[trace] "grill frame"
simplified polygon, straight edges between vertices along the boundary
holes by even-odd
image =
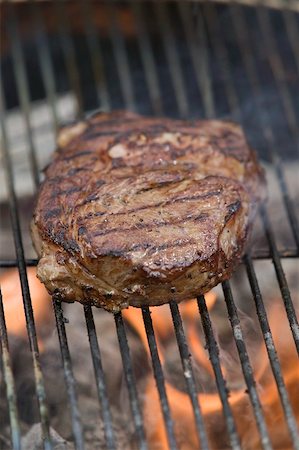
[[[278,251],[267,207],[262,208],[261,215],[269,247],[269,254],[247,254],[244,260],[258,317],[292,441],[295,449],[299,449],[299,439],[297,427],[289,400],[253,264],[253,259],[272,258],[283,301],[298,353],[299,351],[299,326],[280,258],[299,256],[299,242],[298,223],[288,190],[282,162],[276,147],[275,132],[268,123],[260,129],[267,130],[265,138],[269,154],[278,179],[289,222],[297,248]],[[2,125],[3,152],[6,170],[12,226],[17,260],[0,260],[0,267],[18,267],[21,283],[28,335],[32,356],[45,450],[52,448],[46,399],[33,314],[25,266],[34,266],[38,261],[34,259],[25,260],[18,210],[18,200],[15,192],[12,167],[4,119]],[[206,45],[208,23],[214,16],[213,23],[218,25],[217,12],[213,5],[203,9],[200,5],[179,4],[190,55],[195,67],[196,77],[207,118],[214,115],[215,107],[209,75],[207,56],[204,54],[200,65],[196,56],[195,42],[202,48]],[[38,167],[30,117],[31,107],[25,64],[20,41],[14,5],[9,4],[9,33],[12,38],[12,53],[21,109],[24,117],[33,179],[36,187],[39,183]],[[239,332],[241,328],[229,282],[224,282],[223,287],[226,305],[258,429],[260,433],[262,447],[267,450],[272,448],[267,431],[245,343]],[[198,307],[225,417],[230,444],[234,450],[241,448],[228,398],[228,394],[219,361],[219,352],[204,297],[199,296]],[[202,449],[210,449],[203,418],[197,396],[191,360],[178,305],[171,301],[170,307],[188,393],[192,404],[199,441]],[[62,305],[54,300],[53,305],[58,333],[73,427],[74,441],[77,449],[84,449],[84,440],[76,392],[76,385],[69,351]],[[114,318],[135,427],[140,448],[145,450],[147,446],[142,416],[122,313],[117,313]],[[99,398],[102,408],[107,448],[112,449],[116,448],[99,346],[91,307],[84,307],[84,311]],[[178,55],[175,49],[173,31],[167,17],[166,5],[161,4],[153,6],[158,19],[165,27],[162,39],[169,67],[177,70],[170,70],[180,117],[188,116],[188,104]],[[135,3],[132,7],[137,25],[137,37],[141,55],[149,54],[143,60],[153,113],[163,114],[157,71],[141,4]],[[177,449],[162,367],[160,362],[149,308],[143,308],[142,313],[167,433],[169,448]],[[55,91],[54,70],[49,51],[49,45],[39,11],[39,6],[35,0],[32,4],[32,15],[39,43],[38,48],[47,98],[52,110],[54,128],[57,129],[58,117],[55,105]],[[70,82],[78,103],[78,117],[83,117],[83,103],[79,76],[71,34],[64,2],[54,2],[55,14],[60,17],[60,38]],[[0,300],[0,320],[2,359],[10,414],[12,443],[15,450],[21,448],[21,437],[16,404],[16,398],[1,295]],[[110,105],[105,76],[101,68],[101,51],[95,27],[89,29],[88,24],[92,23],[92,6],[89,0],[80,2],[84,15],[85,31],[91,58],[95,62],[93,68],[95,81],[98,87],[98,99],[102,100],[101,106],[109,109]],[[230,10],[251,88],[254,99],[260,95],[261,89],[253,52],[248,45],[250,39],[242,7],[230,6]],[[110,36],[116,58],[122,92],[127,107],[134,109],[136,105],[124,39],[118,27],[118,22],[114,21]],[[297,133],[295,113],[292,109],[279,52],[271,40],[265,38],[269,51],[269,63],[279,94],[283,100],[286,120],[291,133]],[[224,72],[224,85],[231,110],[242,125],[238,94],[235,89],[226,48],[219,38],[221,30],[216,31],[213,45]],[[257,12],[261,28],[272,32],[267,9],[259,8]],[[289,23],[293,14],[285,11],[284,18]],[[115,6],[109,5],[111,19],[115,19],[114,10]],[[186,27],[188,20],[194,21],[193,27]],[[1,104],[1,109],[5,114],[5,107]],[[265,117],[258,111],[263,122]]]

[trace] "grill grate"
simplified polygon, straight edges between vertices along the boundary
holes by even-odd
[[[226,114],[240,122],[246,130],[248,126],[246,112],[242,106],[245,90],[249,88],[258,118],[258,132],[263,138],[264,156],[271,162],[276,174],[295,246],[278,249],[268,208],[263,206],[261,215],[269,250],[256,250],[243,258],[257,314],[293,447],[299,449],[298,429],[285,384],[252,259],[272,259],[286,312],[296,347],[299,353],[299,326],[282,263],[280,258],[299,258],[299,240],[298,223],[284,172],[283,154],[279,151],[282,140],[266,108],[260,106],[264,85],[262,78],[266,72],[269,85],[273,85],[283,130],[291,141],[290,155],[298,152],[298,111],[295,101],[298,95],[299,56],[296,38],[298,34],[298,14],[288,11],[274,13],[264,8],[251,8],[232,6],[220,7],[187,3],[145,5],[139,2],[124,4],[132,14],[136,44],[141,62],[144,94],[139,102],[140,87],[133,80],[130,41],[124,34],[115,5],[99,3],[109,21],[107,37],[97,31],[95,12],[100,5],[89,1],[73,2],[82,15],[84,36],[91,65],[91,84],[96,94],[97,107],[110,110],[116,106],[157,114],[173,114],[182,117],[192,117],[197,114],[212,117],[223,114],[223,105],[219,106],[219,87],[227,105]],[[44,446],[46,450],[53,448],[49,430],[49,416],[27,275],[25,266],[36,266],[37,259],[25,259],[19,216],[19,201],[15,189],[11,153],[5,120],[8,110],[4,79],[1,87],[2,145],[16,259],[0,259],[0,268],[18,266],[33,365]],[[24,120],[33,180],[37,188],[39,181],[38,161],[31,117],[31,92],[18,19],[18,7],[10,2],[1,6],[7,16],[6,36],[11,47],[13,75],[16,82],[19,104]],[[224,282],[223,289],[226,306],[262,447],[267,450],[272,448],[235,302],[229,282]],[[57,19],[59,42],[69,86],[76,98],[78,117],[82,116],[88,108],[72,27],[67,10],[68,2],[56,1],[47,6]],[[53,130],[57,129],[59,117],[56,105],[57,93],[56,68],[49,37],[44,21],[43,6],[34,1],[27,5],[30,15],[45,94],[52,116]],[[198,308],[221,402],[231,448],[240,450],[241,444],[230,403],[224,375],[221,368],[218,346],[204,296],[199,296]],[[196,391],[192,362],[178,305],[170,302],[170,309],[187,390],[193,410],[200,448],[211,449],[200,403]],[[77,449],[84,449],[84,436],[81,421],[62,305],[55,300],[53,304],[59,339],[71,417],[74,443]],[[120,313],[115,315],[115,323],[133,420],[140,449],[148,448],[145,429],[124,321]],[[116,449],[116,443],[98,340],[91,307],[87,306],[84,311],[99,400],[101,406],[107,448]],[[174,425],[165,386],[165,380],[149,309],[144,307],[142,314],[169,444],[172,450],[178,448],[174,432]],[[21,449],[21,435],[13,373],[11,365],[2,299],[1,295],[0,300],[0,317],[2,364],[8,402],[12,445],[14,449]],[[295,62],[297,85],[292,99],[284,63],[285,59],[278,44],[273,23],[283,20],[288,44]],[[115,63],[117,83],[116,95],[104,69],[107,62],[107,39],[111,50],[109,57]],[[262,43],[253,37],[252,20],[256,24],[263,39]],[[187,80],[193,77],[196,94],[192,100]],[[215,63],[221,76],[215,81],[211,68]],[[158,44],[163,51],[164,61],[159,61],[156,50]],[[229,43],[232,35],[236,44],[233,57]],[[241,68],[247,82],[238,80],[238,72]],[[156,28],[158,32],[154,40],[152,35]],[[182,54],[180,40],[185,42]],[[191,72],[186,72],[184,64],[189,67]],[[199,99],[198,113],[194,114]],[[121,101],[115,100],[120,92]],[[176,26],[179,19],[181,30]]]

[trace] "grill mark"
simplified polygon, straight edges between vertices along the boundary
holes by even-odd
[[[151,186],[146,187],[142,188],[136,192],[136,195],[140,195],[142,193],[150,191],[154,189],[160,189],[169,186],[174,183],[178,183],[179,182],[184,181],[182,174],[178,174],[177,176],[170,180],[161,181],[157,181],[156,184],[154,184]]]
[[[157,208],[161,206],[166,206],[170,204],[178,204],[188,200],[191,201],[208,198],[218,195],[222,192],[223,189],[219,189],[216,191],[212,191],[205,194],[198,195],[194,196],[188,196],[172,199],[165,201],[160,202],[152,205],[144,205],[133,209],[120,212],[112,214],[108,211],[102,212],[103,211],[93,213],[89,213],[85,216],[82,217],[82,219],[89,219],[93,217],[101,216],[106,214],[110,214],[113,217],[124,215],[126,215],[140,211],[148,209],[152,209]]]
[[[82,191],[82,187],[74,186],[69,188],[68,188],[62,191],[56,193],[58,194],[56,194],[57,196],[62,195],[70,195],[70,194]]]
[[[177,225],[183,222],[195,221],[203,221],[210,216],[208,213],[202,213],[196,216],[188,215],[177,219],[173,219],[168,221],[158,222],[152,222],[137,224],[131,227],[124,228],[122,227],[118,227],[107,230],[98,231],[94,233],[94,237],[104,236],[118,232],[123,232],[142,229],[159,228],[170,225]]]
[[[162,189],[163,187],[185,180],[179,174],[177,177],[171,180],[157,182],[156,184],[152,186],[147,188],[143,188],[138,191],[137,191],[135,195],[139,195],[141,193],[149,191],[153,189]],[[77,204],[77,206],[82,206],[87,204],[91,202],[92,201],[98,200],[102,197],[100,192],[96,193],[92,193],[81,202],[82,203]],[[106,181],[102,180],[98,180],[95,184],[95,186],[99,188],[100,187],[105,184],[106,184]],[[130,179],[134,180],[134,177],[130,177],[126,176],[124,177],[120,177],[116,182],[120,180],[130,180]],[[95,213],[91,216],[89,212],[87,216],[83,216],[83,219],[88,216],[89,217],[98,216],[99,215],[103,215],[103,213],[97,214],[99,213]],[[114,214],[117,215],[119,214]]]
[[[55,231],[51,229],[47,229],[47,233],[53,241],[56,244],[62,247],[67,251],[73,255],[80,252],[80,248],[77,242],[73,239],[68,238],[67,234],[67,230],[61,229],[56,232]]]
[[[55,218],[61,213],[61,209],[59,208],[55,208],[51,210],[47,210],[44,214],[44,220],[46,220],[50,219]]]
[[[101,195],[98,193],[91,193],[80,203],[76,206],[83,206],[94,201],[99,199]],[[105,181],[100,179],[95,183],[95,188],[96,186],[98,188],[107,183]],[[84,217],[93,217],[88,215]]]
[[[82,150],[82,151],[69,155],[71,156],[66,156],[60,159],[63,161],[69,161],[77,158],[78,157],[86,155],[92,154],[95,152],[91,150]]]
[[[85,205],[92,202],[93,201],[95,201],[99,199],[99,194],[95,193],[88,195],[86,198],[80,205]]]
[[[88,169],[83,167],[79,167],[77,168],[72,168],[72,169],[68,171],[66,175],[68,176],[72,176],[78,173],[79,172],[83,171],[87,171]]]

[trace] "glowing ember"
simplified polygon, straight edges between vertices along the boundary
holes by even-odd
[[[21,337],[26,337],[26,321],[23,304],[22,293],[18,271],[15,268],[7,271],[0,275],[0,281],[3,299],[4,308],[7,330],[9,334]],[[49,315],[51,308],[51,304],[49,296],[45,288],[41,283],[36,276],[36,268],[27,268],[27,274],[31,297],[32,305],[34,313],[35,322],[41,325],[49,319]]]
[[[251,357],[254,373],[269,432],[272,442],[273,448],[281,450],[292,448],[285,422],[278,392],[270,367],[265,345],[262,341]],[[288,324],[283,311],[274,306],[269,316],[273,336],[281,362],[286,384],[295,415],[299,418],[299,393],[299,378],[298,361],[295,349],[292,344],[291,335],[286,338],[285,330],[289,330]],[[195,425],[193,411],[188,395],[172,384],[167,378],[165,383],[171,412],[174,421],[176,437],[180,450],[193,450],[198,448],[198,440]],[[244,448],[255,450],[260,448],[260,441],[248,395],[244,389],[244,383],[240,382],[238,389],[230,390],[229,401]],[[149,375],[144,396],[144,412],[150,449],[155,450],[165,450],[169,448],[157,389],[153,377]],[[228,447],[225,422],[223,417],[222,406],[218,392],[216,391],[199,393],[198,397],[212,448],[221,449]],[[206,370],[212,380],[214,377],[213,370],[199,333],[199,315],[196,299],[182,304],[180,310],[185,323],[186,336],[195,362],[201,368]],[[162,365],[167,359],[167,353],[164,343],[174,335],[173,326],[170,312],[167,306],[151,309],[151,315],[155,331],[158,349]],[[149,354],[146,335],[144,328],[141,311],[135,308],[130,308],[123,312],[125,318],[139,335],[145,348]],[[210,292],[206,297],[207,306],[211,311],[216,301],[216,296],[214,292]],[[223,373],[226,377],[226,367],[222,366]]]

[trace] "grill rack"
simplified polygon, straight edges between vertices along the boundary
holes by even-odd
[[[250,36],[243,7],[228,6],[244,66],[260,120],[269,157],[275,169],[296,248],[278,251],[267,207],[262,208],[261,215],[269,248],[269,254],[246,255],[244,262],[266,348],[294,449],[299,450],[298,429],[289,400],[254,267],[253,258],[272,258],[283,301],[297,350],[299,353],[299,326],[280,258],[299,256],[299,237],[298,224],[291,198],[289,194],[273,128],[270,119],[260,112],[257,99],[262,90],[256,63]],[[221,40],[222,33],[218,8],[212,5],[203,6],[180,3],[176,6],[180,14],[206,117],[214,117],[216,109],[209,74],[209,57],[207,49],[207,35],[212,36],[211,44],[223,73],[223,86],[233,117],[243,123],[240,97],[234,85],[234,77],[225,43]],[[26,266],[36,265],[37,260],[25,260],[18,210],[18,200],[15,192],[11,158],[4,119],[1,124],[2,128],[3,154],[6,170],[12,228],[17,260],[0,260],[0,267],[18,267],[21,283],[28,335],[31,349],[45,450],[52,449],[49,431],[49,418],[26,270]],[[33,179],[37,188],[39,181],[39,174],[30,116],[31,104],[25,62],[20,40],[15,6],[8,3],[9,17],[7,26],[12,45],[12,54],[16,83],[25,124]],[[298,117],[288,89],[282,60],[274,39],[269,10],[257,7],[256,12],[259,24],[264,36],[269,66],[283,106],[285,124],[296,144],[298,134]],[[227,310],[263,449],[272,449],[253,374],[229,282],[223,282],[223,289]],[[161,31],[161,38],[170,72],[170,81],[174,85],[175,99],[181,117],[186,117],[189,113],[184,77],[176,49],[174,33],[165,3],[153,5]],[[215,338],[204,296],[199,296],[198,307],[222,405],[231,448],[240,449],[241,445],[229,402],[225,381],[220,365],[218,344]],[[132,2],[131,6],[136,23],[137,39],[152,107],[154,114],[163,114],[163,109],[156,64],[147,28],[142,4]],[[206,450],[210,448],[203,417],[196,393],[192,364],[178,305],[170,301],[170,309],[188,392],[193,409],[195,422],[201,448]],[[56,321],[71,415],[74,442],[77,449],[84,449],[84,438],[77,401],[76,386],[68,344],[62,305],[55,300],[53,304]],[[99,345],[94,323],[92,308],[85,305],[84,310],[99,399],[101,404],[107,448],[112,449],[117,448],[112,425]],[[140,450],[147,448],[146,436],[122,314],[118,312],[115,316],[115,323],[134,423]],[[47,100],[51,109],[55,130],[59,122],[56,104],[55,80],[48,39],[44,28],[39,3],[34,1],[30,5],[33,23],[36,28],[37,47]],[[111,108],[97,31],[93,23],[91,1],[79,1],[83,14],[87,44],[91,57],[99,105],[106,109]],[[125,41],[117,22],[114,5],[106,5],[111,22],[110,35],[125,106],[130,109],[137,109]],[[60,19],[60,33],[61,45],[72,90],[76,95],[79,117],[83,116],[83,97],[73,41],[64,2],[59,0],[52,5]],[[165,380],[159,356],[149,308],[144,307],[142,313],[170,449],[177,448],[165,385]],[[2,300],[1,295],[0,306],[0,318],[2,361],[10,417],[12,445],[14,449],[21,449],[21,436]],[[299,55],[295,40],[299,35],[296,16],[292,12],[284,11],[282,15],[299,73]],[[1,109],[4,118],[6,113],[3,94],[1,97]],[[198,45],[201,51],[200,60],[197,55]]]

